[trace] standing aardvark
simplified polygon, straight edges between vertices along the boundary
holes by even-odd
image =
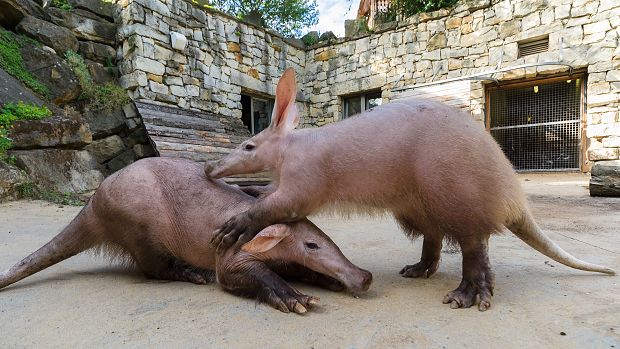
[[[466,113],[434,101],[414,99],[389,103],[348,119],[318,128],[294,130],[300,120],[295,104],[296,89],[294,70],[288,69],[278,83],[274,110],[270,127],[245,142],[220,161],[208,163],[205,168],[206,175],[216,178],[265,170],[272,171],[275,191],[259,200],[248,210],[229,219],[211,241],[221,251],[239,239],[241,243],[248,241],[261,229],[273,223],[293,221],[305,217],[321,208],[339,204],[356,210],[377,209],[390,211],[409,237],[424,236],[422,255],[418,263],[406,266],[399,272],[406,277],[430,276],[437,270],[444,237],[459,244],[463,255],[462,280],[458,288],[447,294],[443,301],[453,308],[469,307],[478,302],[478,310],[485,311],[490,307],[494,284],[494,276],[488,259],[488,241],[490,236],[506,227],[533,248],[558,262],[577,269],[613,274],[614,270],[579,260],[566,252],[547,237],[534,221],[512,167],[495,140]]]

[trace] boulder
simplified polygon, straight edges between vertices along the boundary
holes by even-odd
[[[106,170],[108,175],[113,173],[127,166],[135,161],[135,155],[132,149],[127,149],[117,156],[108,162]]]
[[[70,30],[56,25],[52,23],[30,16],[26,16],[19,24],[16,28],[17,32],[37,40],[54,49],[59,56],[64,56],[64,53],[69,50],[77,51],[79,47],[77,39]]]
[[[93,139],[100,139],[117,133],[126,127],[124,114],[121,108],[110,111],[84,111],[83,118],[93,136]]]
[[[99,164],[102,164],[118,155],[125,150],[124,144],[121,138],[117,134],[112,136],[95,141],[84,148],[86,150],[90,152]]]
[[[114,45],[116,33],[116,25],[106,21],[93,19],[83,15],[76,11],[69,12],[55,8],[49,8],[48,10],[52,16],[52,21],[58,25],[71,29],[76,36],[80,39],[93,41],[109,45]]]
[[[320,41],[320,37],[318,31],[311,31],[301,37],[302,42],[304,42],[304,45],[308,46],[312,46]]]
[[[101,85],[109,82],[113,82],[115,80],[114,71],[111,69],[106,67],[100,63],[94,62],[86,59],[85,64],[91,76],[94,83],[98,85]]]
[[[111,46],[93,42],[89,41],[84,42],[79,42],[79,53],[86,59],[87,59],[104,64],[108,64],[108,61],[115,59],[116,53],[115,49]]]
[[[155,156],[156,154],[154,149],[152,145],[148,144],[136,144],[132,148],[137,158],[142,158]]]
[[[30,179],[24,171],[14,166],[1,161],[0,162],[0,202],[7,200],[20,199],[20,187],[31,182]]]
[[[78,9],[86,10],[91,12],[111,22],[115,21],[114,20],[114,4],[111,2],[99,0],[69,0],[68,2],[73,8]]]
[[[88,151],[82,150],[52,149],[37,149],[33,150],[20,150],[10,151],[9,154],[16,157],[16,162],[18,166],[26,171],[37,185],[44,189],[63,193],[68,192],[84,192],[96,189],[104,178],[102,174],[98,169],[99,165],[96,160]]]
[[[26,87],[18,80],[0,68],[0,101],[5,102],[17,102],[21,101],[39,106],[47,104],[36,94]]]
[[[597,196],[620,197],[620,160],[613,160],[611,161],[596,161],[591,170],[591,177],[589,185],[590,196]]]
[[[336,40],[337,38],[337,37],[332,31],[328,31],[322,34],[321,35],[319,39],[321,41],[325,41]]]
[[[56,117],[39,120],[23,120],[14,122],[10,135],[13,142],[13,149],[27,149],[53,147],[74,148],[80,148],[92,142],[92,135],[86,126],[78,119],[72,119]]]
[[[0,0],[0,26],[12,29],[20,23],[24,17],[29,15],[46,20],[50,20],[50,17],[43,9],[40,5],[33,1],[29,0]]]
[[[51,99],[54,103],[62,105],[77,99],[82,92],[76,77],[71,68],[65,61],[55,54],[43,48],[30,44],[21,49],[24,65],[38,80],[49,88],[51,95]]]

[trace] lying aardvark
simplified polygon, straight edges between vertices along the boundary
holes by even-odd
[[[310,306],[318,302],[318,298],[302,294],[287,283],[281,276],[295,278],[333,290],[350,289],[355,291],[368,289],[372,279],[371,273],[353,265],[328,236],[306,219],[290,223],[267,226],[238,251],[230,250],[218,256],[210,243],[214,230],[231,217],[250,208],[255,198],[219,180],[207,180],[200,164],[188,160],[164,158],[152,158],[141,160],[110,176],[100,186],[88,203],[66,228],[49,242],[4,273],[0,274],[0,289],[79,253],[94,248],[103,248],[115,255],[126,257],[138,267],[147,277],[204,284],[215,279],[225,289],[235,293],[255,297],[284,312],[305,313]]]

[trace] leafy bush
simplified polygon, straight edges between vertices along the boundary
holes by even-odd
[[[0,27],[0,67],[8,73],[24,83],[28,87],[34,91],[44,96],[49,96],[49,91],[47,87],[35,79],[30,72],[25,69],[20,49],[25,45],[23,44],[32,42],[32,39],[27,39],[5,30]]]
[[[53,114],[46,106],[40,107],[33,105],[20,102],[18,103],[6,103],[0,110],[0,159],[5,157],[6,151],[11,148],[12,144],[9,134],[13,122],[19,120],[37,120],[49,117]]]
[[[396,12],[404,17],[408,17],[418,13],[425,12],[429,12],[454,5],[458,0],[394,0],[390,6],[395,9]]]
[[[113,83],[107,83],[103,85],[97,85],[94,83],[82,56],[74,51],[67,51],[65,55],[67,62],[71,65],[81,87],[83,92],[81,98],[88,101],[92,109],[97,110],[110,110],[123,105],[129,102],[129,98],[125,90]]]
[[[52,0],[51,2],[52,6],[63,10],[71,10],[73,7],[66,1],[68,0]]]

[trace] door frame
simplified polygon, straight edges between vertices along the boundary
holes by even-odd
[[[526,79],[521,79],[518,81],[501,82],[496,84],[486,84],[484,89],[485,93],[485,119],[484,121],[487,132],[490,132],[490,124],[491,120],[490,109],[490,92],[496,90],[500,89],[521,88],[558,82],[563,81],[580,79],[580,132],[579,167],[579,172],[589,172],[590,166],[587,162],[587,140],[586,135],[587,117],[586,100],[587,74],[581,70],[566,74],[558,75],[550,77],[542,77]],[[571,172],[571,170],[565,170],[565,172]],[[543,172],[550,172],[548,171],[540,171]]]

